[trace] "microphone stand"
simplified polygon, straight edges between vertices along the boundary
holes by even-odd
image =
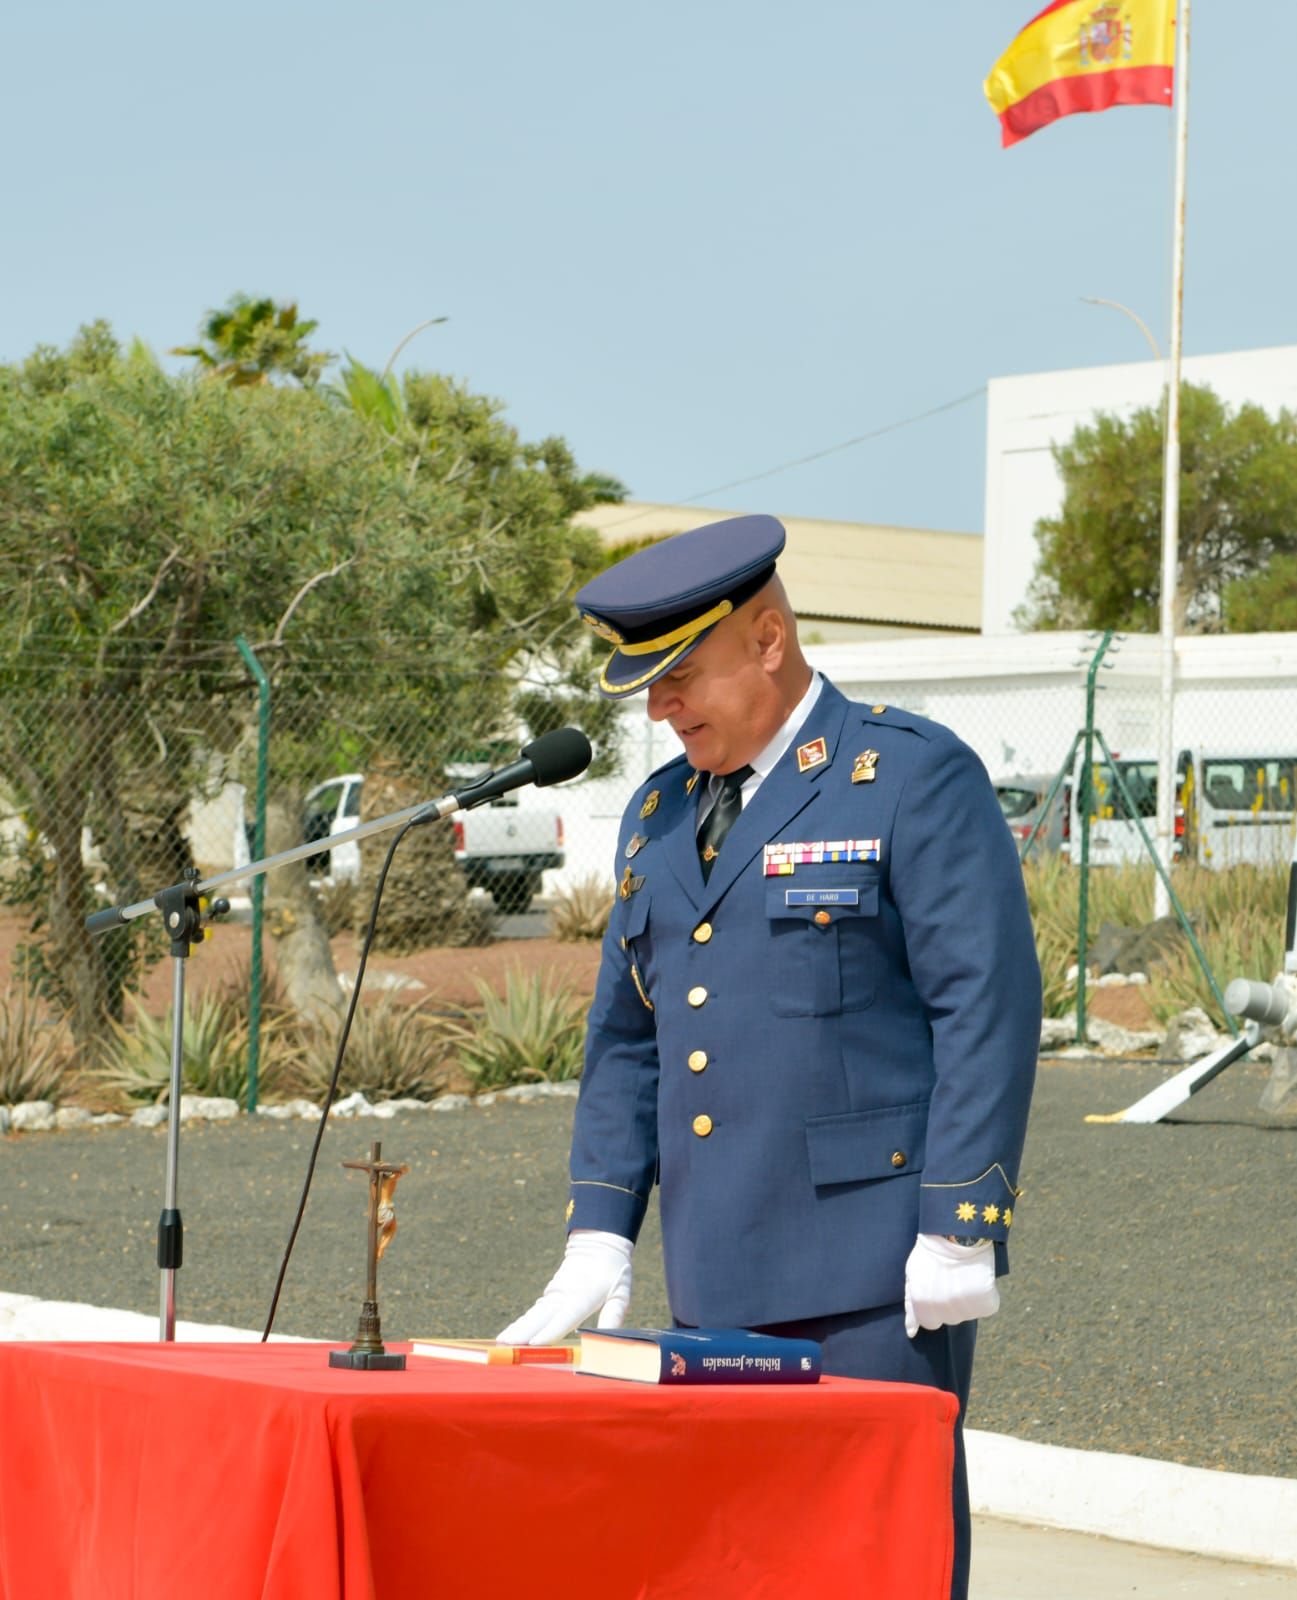
[[[201,881],[196,869],[189,869],[182,881],[164,888],[149,900],[103,909],[86,917],[85,926],[92,935],[102,933],[156,911],[162,914],[173,963],[172,1022],[167,1155],[164,1200],[157,1233],[157,1262],[160,1272],[159,1342],[175,1341],[175,1275],[183,1263],[183,1225],[178,1203],[179,1136],[186,964],[193,946],[203,940],[205,923],[229,911],[229,901],[212,892],[319,853],[320,841],[309,841]],[[408,823],[421,824],[482,802],[488,795],[475,799],[470,787],[459,797],[453,794],[364,823],[330,838],[330,847],[371,836]]]

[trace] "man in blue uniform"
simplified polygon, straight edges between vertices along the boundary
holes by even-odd
[[[977,1318],[995,1312],[1017,1203],[1016,1181],[1039,1042],[1040,978],[1020,870],[991,785],[977,757],[945,727],[883,705],[854,705],[807,666],[775,564],[785,533],[776,519],[756,516],[715,523],[638,552],[593,580],[576,598],[584,620],[616,647],[601,676],[608,696],[647,692],[649,717],[670,723],[684,750],[637,789],[624,815],[618,842],[618,889],[589,1020],[586,1063],[573,1134],[567,1254],[541,1299],[500,1337],[542,1343],[592,1319],[618,1326],[629,1302],[633,1245],[657,1180],[669,1305],[679,1324],[746,1327],[821,1340],[827,1372],[940,1386],[967,1402]],[[956,1451],[954,1597],[967,1592],[968,1510],[961,1432]]]

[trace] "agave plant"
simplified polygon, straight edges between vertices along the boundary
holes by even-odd
[[[187,1093],[235,1098],[246,1104],[248,1036],[247,1024],[227,997],[209,993],[187,1004],[182,1031],[182,1090]],[[152,1017],[134,996],[126,997],[132,1015],[127,1023],[110,1021],[111,1035],[94,1075],[104,1085],[136,1103],[165,1103],[170,1091],[172,1028],[170,1013],[161,1018]]]
[[[561,942],[579,942],[596,941],[602,938],[607,927],[615,896],[614,888],[606,876],[601,874],[588,874],[577,880],[557,897],[550,912],[550,926],[553,936]]]
[[[566,1081],[581,1075],[586,1024],[584,1003],[569,989],[538,973],[527,975],[516,969],[507,974],[503,994],[498,994],[483,980],[476,984],[482,1004],[480,1011],[462,1010],[458,1021],[450,1025],[447,1034],[463,1069],[479,1089],[488,1090],[531,1081]]]
[[[14,985],[0,1000],[0,1104],[15,1104],[30,1100],[58,1100],[60,1082],[72,1059],[72,1042],[65,1023],[46,1020],[27,985]]]
[[[386,993],[372,1003],[358,1006],[352,1022],[341,1077],[347,1091],[362,1091],[369,1099],[413,1097],[426,1099],[437,1091],[445,1074],[447,1022],[444,1017],[430,1013],[424,1004],[403,1003]],[[322,1038],[318,1041],[312,1073],[321,1090],[331,1074],[335,1041]]]

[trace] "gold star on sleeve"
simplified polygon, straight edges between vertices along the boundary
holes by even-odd
[[[1007,1207],[1004,1210],[1002,1220],[1007,1231],[1012,1225],[1013,1213],[1011,1208]]]
[[[993,1224],[1000,1218],[1000,1212],[998,1206],[992,1204],[988,1204],[983,1208],[982,1215],[983,1221],[987,1224]]]
[[[974,1220],[976,1215],[976,1208],[973,1203],[965,1201],[956,1206],[956,1218],[961,1222],[968,1222]]]

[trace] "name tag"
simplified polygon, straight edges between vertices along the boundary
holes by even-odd
[[[821,905],[850,905],[855,906],[859,904],[859,891],[855,888],[822,888],[818,889],[797,890],[791,889],[785,891],[785,905],[790,906]]]

